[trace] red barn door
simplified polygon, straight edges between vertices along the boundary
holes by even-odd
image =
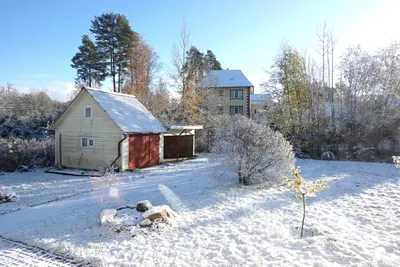
[[[142,168],[150,166],[159,164],[159,151],[160,147],[159,136],[158,134],[153,134],[149,135],[129,135],[129,168],[131,169]]]

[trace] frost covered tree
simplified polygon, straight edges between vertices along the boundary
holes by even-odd
[[[393,156],[392,158],[394,163],[396,167],[396,168],[400,169],[400,156]]]
[[[221,159],[223,163],[232,168],[238,175],[239,183],[244,185],[268,182],[279,181],[281,177],[290,172],[295,160],[291,144],[278,132],[273,131],[270,127],[268,123],[258,123],[243,116],[220,116],[219,124],[216,129],[212,151],[221,155]]]

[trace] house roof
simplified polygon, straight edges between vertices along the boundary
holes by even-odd
[[[203,129],[203,125],[164,125],[166,129],[171,130],[169,129],[174,130],[198,130]]]
[[[212,70],[203,78],[200,84],[204,87],[254,87],[242,72],[241,70]]]
[[[253,104],[258,104],[269,103],[273,102],[273,101],[272,97],[268,94],[251,94],[250,97],[250,103]]]
[[[105,111],[124,133],[157,133],[168,132],[165,128],[134,96],[125,94],[103,91],[99,89],[87,87],[83,87]]]

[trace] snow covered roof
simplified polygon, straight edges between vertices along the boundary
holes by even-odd
[[[254,87],[242,72],[241,70],[212,70],[204,77],[200,83],[202,87]]]
[[[176,130],[196,130],[203,129],[203,125],[164,125],[166,129],[171,130],[169,129]]]
[[[268,94],[251,94],[250,97],[250,103],[252,104],[256,104],[269,103],[273,102],[273,101],[272,97]]]
[[[133,96],[125,94],[104,91],[95,88],[85,87],[86,90],[105,111],[124,133],[158,133],[167,132],[164,126]]]

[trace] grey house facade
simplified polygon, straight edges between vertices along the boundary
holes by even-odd
[[[204,77],[200,83],[201,87],[213,88],[218,91],[220,97],[224,99],[223,103],[219,107],[222,114],[239,115],[244,115],[250,117],[251,112],[250,109],[250,102],[251,96],[254,92],[254,87],[247,78],[242,72],[241,70],[212,70]]]

